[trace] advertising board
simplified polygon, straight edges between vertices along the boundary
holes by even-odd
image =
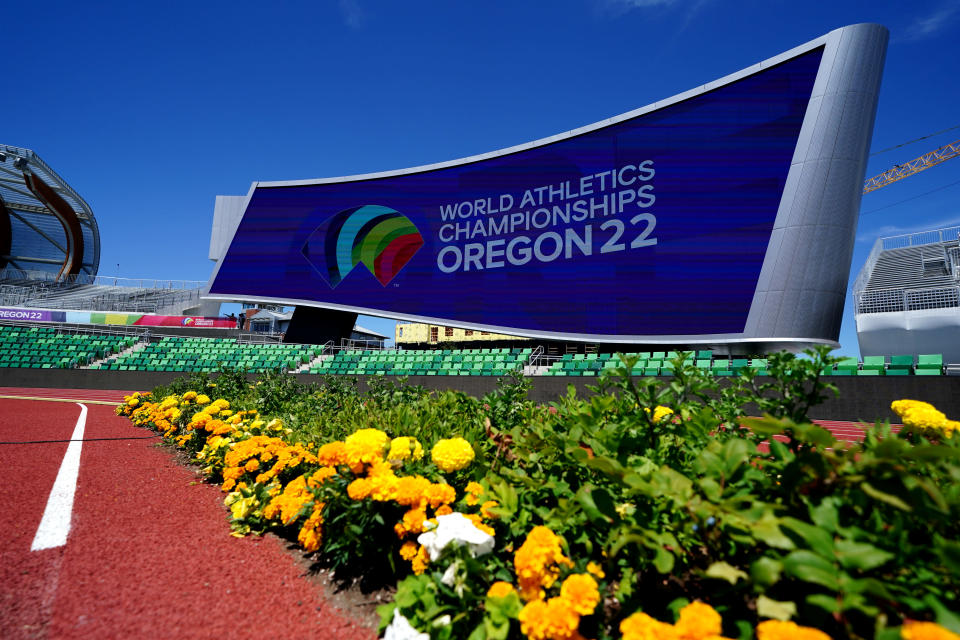
[[[829,43],[827,37],[735,77],[593,126],[512,149],[438,165],[381,174],[289,183],[255,183],[242,216],[208,286],[208,296],[302,304],[524,335],[628,341],[747,335],[762,270],[773,254],[771,239],[783,210],[791,170],[795,168],[804,127],[810,128],[811,101]]]

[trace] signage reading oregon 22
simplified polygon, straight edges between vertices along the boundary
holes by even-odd
[[[336,179],[254,184],[237,229],[209,284],[209,296],[303,304],[532,336],[582,338],[625,342],[751,338],[748,327],[764,265],[777,256],[770,238],[786,207],[798,211],[788,178],[812,143],[803,132],[819,114],[810,101],[827,58],[835,63],[837,31],[772,60],[673,99],[568,133],[499,152],[420,168]],[[858,190],[863,168],[843,188]]]

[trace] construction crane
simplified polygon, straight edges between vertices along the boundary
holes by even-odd
[[[906,163],[896,165],[892,168],[865,181],[863,192],[865,194],[912,175],[960,155],[960,140],[956,140]]]

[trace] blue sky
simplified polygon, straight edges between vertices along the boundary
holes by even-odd
[[[5,90],[0,107],[0,142],[34,149],[92,205],[102,231],[101,275],[206,280],[214,264],[206,258],[215,194],[246,194],[251,182],[340,176],[421,165],[503,148],[561,132],[640,107],[753,64],[838,27],[859,22],[878,22],[890,28],[891,37],[873,140],[874,152],[960,124],[960,4],[944,0],[910,2],[788,2],[773,0],[576,0],[548,2],[399,2],[367,0],[262,3],[236,2],[96,3],[11,3],[3,9],[5,51],[0,62]],[[864,196],[851,275],[852,282],[877,237],[955,224],[960,220],[960,158]],[[868,177],[960,137],[960,128],[871,158]],[[859,354],[849,298],[840,337],[843,354]],[[392,336],[392,321],[362,319],[364,325]]]

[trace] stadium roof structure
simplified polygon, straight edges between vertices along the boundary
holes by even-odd
[[[98,225],[90,207],[65,180],[30,149],[0,144],[0,277],[24,279],[84,280],[97,274],[100,256],[100,241]]]

